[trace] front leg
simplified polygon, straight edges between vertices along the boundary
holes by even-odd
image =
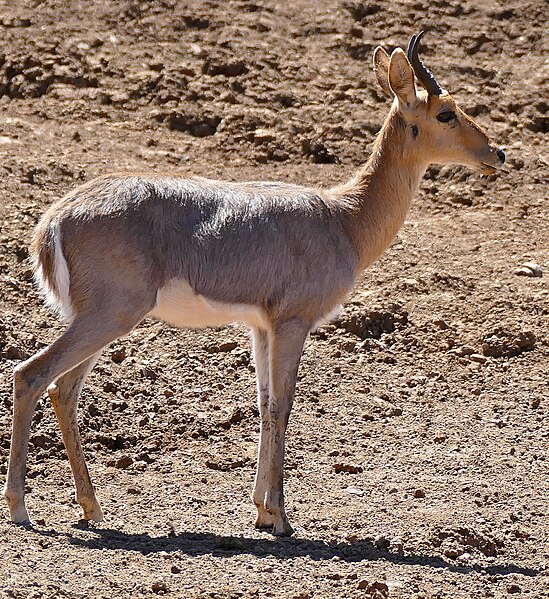
[[[256,476],[252,496],[258,512],[255,528],[272,531],[274,522],[272,517],[264,508],[268,481],[266,476],[268,472],[270,459],[269,452],[268,432],[271,426],[268,406],[269,402],[269,340],[267,331],[255,327],[252,332],[253,342],[253,351],[255,364],[257,385],[257,398],[260,415],[260,429]]]
[[[258,508],[258,524],[262,527],[270,527],[274,535],[289,536],[293,531],[285,513],[283,487],[285,436],[290,413],[293,403],[297,374],[305,340],[310,330],[310,323],[295,318],[274,326],[269,336],[269,394],[266,408],[262,418],[260,454],[256,482],[258,493],[254,492],[254,499]]]

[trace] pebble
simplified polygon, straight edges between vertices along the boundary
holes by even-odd
[[[154,582],[151,587],[152,591],[155,593],[166,593],[168,589],[167,588],[167,584],[162,581],[158,582]]]
[[[448,547],[443,551],[443,555],[446,557],[453,559],[457,558],[460,554],[457,548],[453,547]]]
[[[350,544],[354,544],[358,542],[359,538],[358,535],[351,533],[346,538],[346,539]]]
[[[158,377],[157,373],[151,368],[144,366],[141,370],[141,374],[143,377],[152,381],[155,381]]]
[[[205,347],[205,350],[209,353],[224,353],[229,352],[235,349],[238,345],[237,341],[228,340],[217,343],[215,343]]]
[[[384,582],[375,582],[371,583],[366,580],[362,580],[358,582],[358,588],[362,590],[367,590],[372,597],[379,597],[380,599],[384,597],[389,597],[389,589],[388,585]]]
[[[126,351],[124,347],[119,347],[113,349],[110,356],[112,361],[117,364],[121,363],[125,360],[126,356]]]
[[[207,53],[205,49],[201,46],[200,45],[195,43],[191,43],[189,46],[189,51],[190,49],[191,53],[198,57],[203,57],[207,55]]]
[[[338,463],[333,466],[335,473],[340,473],[344,472],[346,473],[357,474],[363,472],[363,467],[352,464],[348,464]]]
[[[519,276],[538,277],[543,277],[543,271],[541,266],[536,263],[532,262],[524,262],[516,271],[515,269],[515,274]]]
[[[376,548],[381,549],[387,549],[391,546],[391,541],[385,537],[384,536],[380,536],[379,538],[375,540],[374,545],[375,543]]]
[[[258,145],[275,141],[276,137],[276,132],[271,129],[266,129],[258,128],[253,133],[253,139],[254,143]]]
[[[488,358],[485,356],[481,354],[478,353],[474,353],[469,355],[469,359],[474,362],[476,362],[480,364],[482,364],[486,363]]]
[[[473,348],[468,346],[462,346],[464,347],[455,348],[451,348],[448,352],[448,354],[453,355],[460,357],[465,357],[469,356],[477,351]]]
[[[48,445],[49,441],[48,437],[45,435],[41,433],[36,433],[38,434],[34,434],[31,438],[30,441],[34,447],[37,447],[44,448]]]
[[[132,457],[128,455],[125,455],[116,460],[114,466],[119,469],[125,469],[129,467],[133,462],[133,461]]]
[[[4,353],[5,358],[6,358],[10,360],[16,360],[23,359],[24,357],[23,353],[17,346],[13,345],[8,345],[5,350]]]

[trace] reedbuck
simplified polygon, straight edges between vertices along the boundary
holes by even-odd
[[[103,176],[78,188],[50,207],[36,229],[33,246],[37,278],[49,303],[67,320],[67,330],[53,343],[15,368],[11,450],[4,492],[13,522],[29,522],[24,500],[26,460],[31,420],[39,396],[47,389],[57,417],[75,481],[76,496],[85,520],[101,521],[103,516],[86,467],[77,424],[77,401],[85,379],[105,346],[132,330],[147,315],[179,326],[201,328],[239,321],[248,325],[252,332],[259,408],[261,417],[257,472],[252,497],[258,511],[256,527],[283,536],[293,532],[284,510],[283,471],[285,437],[301,355],[308,334],[343,302],[360,272],[378,258],[391,243],[403,223],[424,172],[430,163],[466,165],[481,173],[492,174],[504,163],[505,152],[491,145],[485,132],[459,109],[452,97],[442,89],[418,57],[420,34],[411,38],[407,52],[396,48],[390,56],[379,46],[374,52],[374,71],[381,88],[394,99],[368,161],[349,182],[329,189],[311,188],[277,182],[230,183],[204,179],[140,175]],[[425,89],[416,90],[414,74]]]

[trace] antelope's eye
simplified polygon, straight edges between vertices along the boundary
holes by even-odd
[[[438,121],[443,123],[447,123],[456,118],[456,116],[455,112],[451,111],[444,111],[440,113],[436,116],[436,117]]]

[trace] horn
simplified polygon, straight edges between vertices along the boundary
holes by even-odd
[[[445,90],[440,86],[431,72],[423,64],[418,55],[418,45],[425,31],[421,31],[420,33],[411,37],[408,47],[407,52],[408,59],[418,79],[426,90],[429,95],[439,95],[443,94]]]

